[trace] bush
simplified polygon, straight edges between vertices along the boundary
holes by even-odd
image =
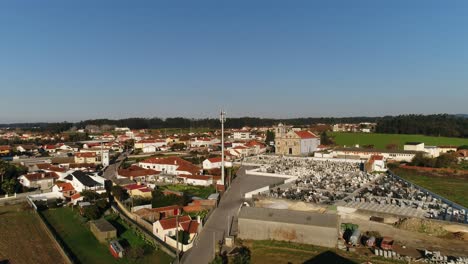
[[[97,205],[90,205],[83,208],[83,216],[91,220],[95,220],[100,218],[102,214],[100,210]]]

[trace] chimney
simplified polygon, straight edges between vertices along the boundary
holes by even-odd
[[[201,224],[199,223],[201,223],[201,219],[199,215],[197,217],[197,223]]]
[[[177,165],[177,160],[174,160],[174,164]]]
[[[45,173],[41,173],[41,178],[44,178],[45,177]]]

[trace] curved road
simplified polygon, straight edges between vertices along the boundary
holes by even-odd
[[[183,255],[181,262],[189,264],[208,264],[214,257],[214,252],[217,241],[224,239],[225,235],[228,231],[228,223],[232,223],[228,219],[236,218],[241,204],[244,202],[243,195],[247,192],[269,185],[284,181],[284,178],[277,178],[260,176],[246,175],[245,173],[246,167],[242,167],[238,172],[236,177],[233,181],[229,190],[224,194],[218,207],[209,218],[202,231],[199,235],[198,239],[194,247]]]

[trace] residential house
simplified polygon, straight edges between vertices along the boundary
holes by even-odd
[[[104,186],[104,183],[105,179],[101,177],[92,176],[92,175],[79,170],[77,170],[70,174],[65,177],[64,180],[71,183],[76,191],[81,192],[85,190],[102,190]]]
[[[179,175],[198,175],[202,173],[202,169],[195,165],[179,157],[166,157],[162,158],[150,158],[143,161],[139,162],[139,166],[143,168],[156,170],[157,171],[161,171],[162,174]]]
[[[11,147],[8,145],[1,145],[0,148],[0,155],[5,156],[5,155],[9,155],[11,151]]]
[[[84,163],[97,163],[97,156],[95,152],[77,152],[79,153],[75,153],[75,160],[74,158],[75,163],[81,164]]]
[[[186,222],[190,222],[191,220],[190,216],[186,215],[185,215],[178,217],[178,221],[177,222],[177,217],[173,217],[159,220],[153,223],[153,234],[155,235],[162,240],[165,241],[167,236],[175,236],[176,234],[177,223],[179,223],[180,228],[180,224]]]
[[[221,160],[223,159],[220,157],[215,157],[213,158],[209,158],[204,160],[202,164],[203,164],[203,169],[205,170],[209,170],[217,168],[221,168],[222,164]],[[229,158],[224,157],[226,158],[225,159],[224,163],[225,167],[232,167],[232,162],[229,162],[225,160]]]
[[[181,207],[177,205],[171,205],[173,206],[168,206],[156,208],[142,208],[134,212],[134,214],[135,214],[149,222],[152,223],[161,219],[170,218],[168,217],[173,217],[182,213]]]
[[[39,172],[35,173],[31,173],[23,175],[18,178],[19,182],[24,186],[30,188],[39,188],[42,190],[46,190],[51,188],[54,184],[55,180],[56,180],[60,177],[54,172]]]
[[[139,181],[140,182],[155,181],[155,177],[161,173],[162,172],[151,169],[147,169],[134,165],[126,169],[120,169],[119,168],[117,177],[128,178],[131,180]]]
[[[190,143],[190,147],[193,148],[207,147],[208,148],[220,143],[220,140],[216,138],[199,137],[195,137],[197,138],[191,139]]]
[[[152,190],[150,189],[146,186],[142,184],[138,183],[134,184],[132,184],[124,186],[123,188],[128,192],[130,196],[135,197],[133,196],[138,196],[146,198],[151,198],[152,196]]]
[[[67,182],[59,182],[61,183],[56,183],[52,188],[52,192],[59,193],[61,193],[64,198],[71,198],[76,192],[76,191],[71,183]]]
[[[235,140],[248,140],[252,138],[251,132],[248,130],[234,130],[232,134],[232,138]]]
[[[134,147],[136,149],[140,149],[144,152],[142,153],[150,153],[158,151],[162,147],[166,146],[166,140],[158,139],[144,139],[146,140],[142,140],[135,142]]]

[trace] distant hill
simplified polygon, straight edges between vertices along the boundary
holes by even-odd
[[[464,118],[468,118],[468,114],[456,114],[455,116]]]

